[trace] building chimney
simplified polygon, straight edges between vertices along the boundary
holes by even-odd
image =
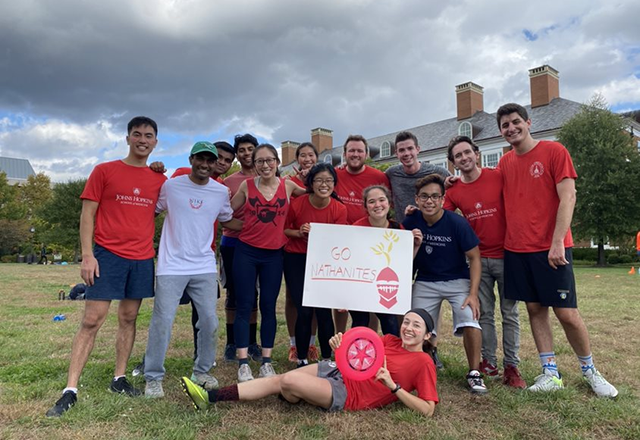
[[[317,149],[319,154],[324,151],[333,149],[333,141],[332,134],[333,134],[332,130],[327,129],[319,127],[311,130],[311,141]]]
[[[559,97],[559,72],[547,64],[530,70],[529,69],[531,96],[531,107],[533,108],[549,104],[553,99]]]
[[[480,86],[472,82],[468,82],[456,86],[457,112],[457,120],[461,120],[469,118],[479,111],[483,111],[483,87]]]
[[[295,160],[295,152],[300,143],[292,141],[285,141],[281,143],[282,158],[281,165],[287,165],[291,163]]]

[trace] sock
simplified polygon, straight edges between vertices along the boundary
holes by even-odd
[[[295,347],[296,345],[296,340],[295,336],[291,336],[293,337],[290,337],[290,346]]]
[[[309,365],[309,363],[307,359],[301,359],[303,360],[298,360],[297,365],[297,367],[301,367]]]
[[[252,345],[256,344],[257,342],[256,338],[257,330],[257,323],[250,323],[249,340],[249,344]]]
[[[238,384],[225,387],[208,391],[208,398],[210,403],[225,401],[238,401],[239,399]]]
[[[239,366],[244,365],[242,364],[247,364],[249,363],[248,358],[248,357],[246,358],[244,358],[240,359],[239,357],[238,362]]]
[[[587,371],[591,369],[595,369],[592,357],[592,354],[590,354],[586,356],[577,356],[580,363],[581,368],[584,375]]]
[[[553,376],[559,377],[558,369],[556,361],[556,357],[554,352],[547,352],[543,353],[539,353],[540,363],[541,361],[543,372],[546,368]]]
[[[231,324],[227,323],[226,326],[227,341],[225,342],[229,345],[230,344],[234,344],[235,342],[234,329],[234,325],[232,322]]]
[[[113,380],[114,382],[120,379],[120,378],[124,378],[125,376],[126,375],[122,375],[120,376],[114,376]]]
[[[271,362],[271,357],[267,357],[263,356],[262,359],[262,365],[266,364],[267,363],[271,363],[272,361]]]
[[[62,392],[62,394],[67,393],[65,392],[70,391],[77,395],[78,391],[78,389],[74,387],[66,387]]]
[[[310,340],[310,345],[315,345],[316,336],[315,335],[311,335]]]

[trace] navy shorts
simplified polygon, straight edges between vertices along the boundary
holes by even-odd
[[[577,308],[576,288],[573,270],[572,250],[568,247],[565,251],[565,257],[570,264],[563,266],[559,266],[555,270],[548,264],[548,251],[529,253],[517,253],[504,250],[504,284],[505,298],[515,300],[540,304],[547,307]]]
[[[143,260],[131,260],[118,256],[97,244],[94,247],[94,255],[98,262],[99,266],[100,277],[94,277],[94,286],[88,286],[85,295],[85,300],[113,300],[150,298],[154,296],[154,258]]]

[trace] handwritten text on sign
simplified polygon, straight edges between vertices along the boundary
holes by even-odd
[[[303,299],[303,306],[402,314],[411,308],[411,289],[413,249],[413,240],[411,231],[363,227],[311,223],[308,248]]]

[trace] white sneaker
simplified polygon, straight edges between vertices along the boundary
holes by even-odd
[[[203,388],[208,391],[218,388],[218,380],[214,377],[206,373],[199,373],[193,372],[192,376],[191,376],[190,380]]]
[[[262,364],[259,370],[259,377],[270,377],[275,376],[277,375],[271,363],[266,363]]]
[[[594,392],[598,397],[602,397],[615,398],[618,394],[618,390],[605,379],[601,374],[601,373],[594,368],[587,371],[583,376],[584,380],[588,382]]]
[[[472,370],[466,377],[471,393],[476,394],[484,394],[489,393],[480,374],[478,370]]]
[[[559,372],[557,376],[555,375],[547,369],[544,369],[542,374],[535,378],[535,383],[527,389],[532,392],[542,392],[555,391],[563,389],[563,384],[562,379]]]
[[[151,380],[146,382],[145,393],[145,398],[164,398],[164,393],[163,388],[161,380]]]
[[[249,381],[254,379],[250,368],[248,364],[241,364],[238,370],[238,382],[240,383]]]

